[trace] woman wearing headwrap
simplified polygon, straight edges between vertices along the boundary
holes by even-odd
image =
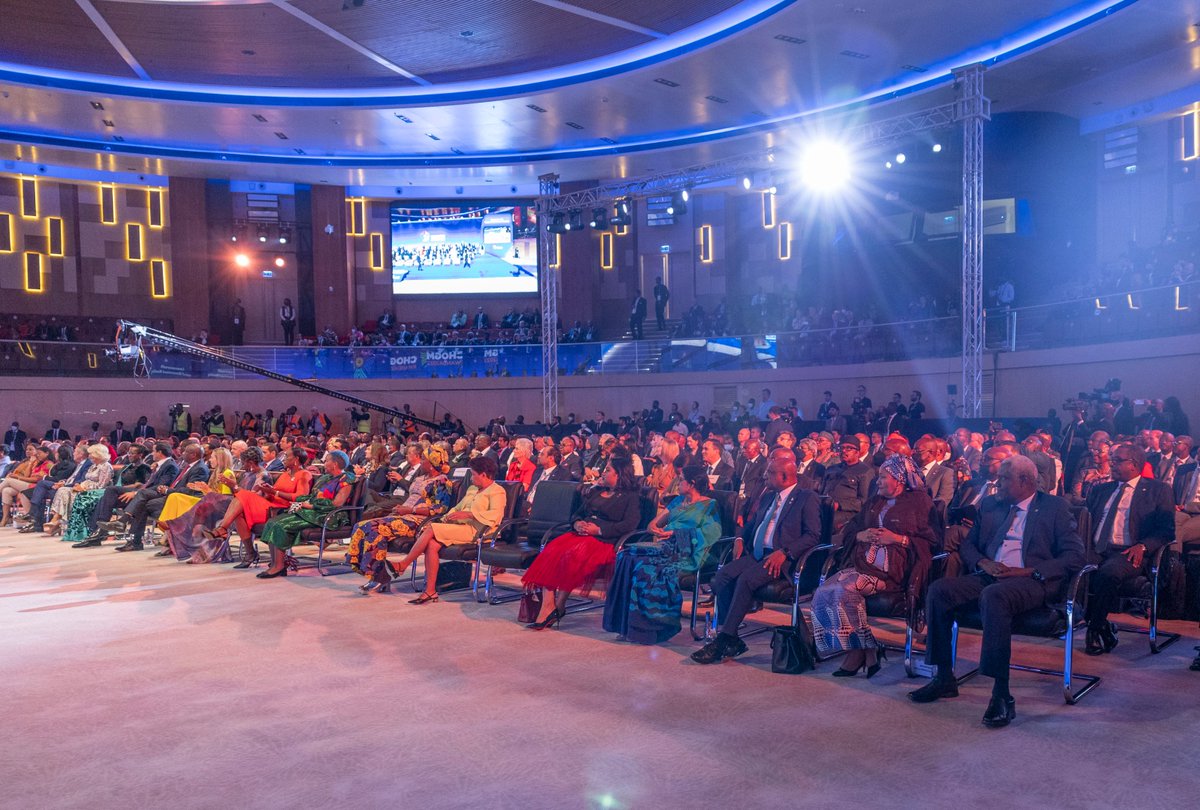
[[[265,523],[261,539],[271,549],[271,564],[267,570],[258,574],[258,578],[267,579],[287,575],[287,551],[297,543],[299,536],[304,529],[321,527],[326,514],[345,505],[353,488],[354,473],[346,470],[350,463],[348,457],[342,450],[333,450],[326,453],[323,464],[324,472],[313,484],[309,495],[297,498],[286,513]],[[346,513],[341,511],[329,526],[334,529],[344,524]]]
[[[841,668],[832,674],[839,677],[852,676],[865,667],[868,679],[879,671],[882,648],[875,640],[867,621],[866,597],[889,591],[903,590],[910,576],[925,576],[936,540],[932,525],[933,503],[926,491],[924,479],[918,467],[910,458],[896,454],[883,461],[877,479],[877,492],[843,530],[841,547],[837,554],[837,570],[813,593],[812,608],[814,639],[818,651],[823,657],[844,649],[847,653]]]
[[[446,462],[445,451],[435,445],[423,456],[409,490],[409,497],[386,516],[361,521],[355,525],[351,537],[348,559],[354,571],[370,580],[359,588],[361,593],[388,592],[393,578],[387,559],[388,551],[401,552],[407,551],[415,540],[419,529],[431,518],[446,514],[454,503],[453,490],[442,469]]]

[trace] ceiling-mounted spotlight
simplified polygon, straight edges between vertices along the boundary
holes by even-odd
[[[893,168],[893,163],[890,161],[886,161],[885,164],[885,168],[889,170]]]
[[[569,231],[569,226],[563,213],[554,213],[547,227],[548,232],[556,234],[561,234]]]
[[[583,215],[581,209],[575,209],[569,212],[567,224],[569,230],[578,231],[583,229]]]
[[[944,147],[939,143],[934,143],[932,146],[932,153],[940,153]]]
[[[230,241],[235,243],[240,241],[244,241],[245,235],[245,226],[240,224],[236,224],[232,226],[229,237]]]
[[[604,230],[608,229],[609,219],[608,211],[606,207],[599,207],[593,209],[591,218],[588,225],[593,229],[598,230]]]
[[[274,265],[278,268],[282,268],[286,266],[286,261],[283,255],[276,255],[274,259]]]
[[[291,232],[289,228],[281,227],[278,234],[278,242],[281,244],[287,244],[290,240],[291,236]]]
[[[740,182],[743,189],[749,191],[753,186],[753,178],[748,175],[743,176]]]
[[[249,266],[250,262],[249,256],[243,253],[239,253],[235,255],[234,261],[237,266],[244,268]]]
[[[264,225],[259,225],[256,230],[257,240],[261,243],[267,242],[269,237],[269,229]]]
[[[630,204],[628,200],[621,200],[615,205],[614,214],[610,220],[610,225],[617,227],[624,227],[630,225],[632,221],[631,208]]]
[[[896,154],[895,159],[896,164],[904,164],[907,159],[906,154],[902,152]]]
[[[687,212],[687,201],[689,196],[687,190],[683,190],[672,193],[670,202],[667,208],[667,214],[671,216],[681,215]]]

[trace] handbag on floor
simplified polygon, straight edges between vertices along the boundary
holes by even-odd
[[[797,627],[783,626],[774,628],[771,644],[772,654],[771,671],[777,673],[798,674],[814,669],[816,664],[813,640],[807,622],[802,618]]]
[[[532,590],[525,590],[520,597],[517,619],[518,623],[527,624],[536,622],[542,606],[542,595],[540,591]]]

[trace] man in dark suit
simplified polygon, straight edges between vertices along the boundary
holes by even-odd
[[[1113,481],[1093,488],[1086,499],[1093,525],[1092,546],[1102,562],[1090,578],[1090,591],[1087,607],[1088,628],[1085,652],[1090,655],[1100,655],[1111,651],[1118,642],[1107,615],[1117,608],[1122,587],[1141,573],[1145,564],[1161,546],[1173,544],[1175,537],[1175,504],[1171,488],[1159,481],[1140,477],[1147,458],[1143,449],[1131,443],[1121,443],[1112,448],[1110,459]]]
[[[768,491],[763,492],[751,519],[742,527],[734,549],[736,559],[722,567],[711,583],[721,628],[716,638],[690,656],[696,663],[709,664],[739,655],[748,648],[738,636],[738,629],[754,601],[753,593],[759,588],[776,579],[790,576],[795,566],[804,554],[820,542],[820,514],[817,497],[810,491],[798,487],[795,462],[785,459],[772,459],[767,468]]]
[[[107,520],[118,505],[127,503],[132,500],[137,491],[141,490],[153,474],[153,469],[145,462],[147,451],[140,445],[135,444],[130,446],[126,464],[121,468],[115,484],[106,488],[100,500],[90,514],[87,521],[89,532],[86,538],[70,547],[75,548],[86,548],[100,546],[106,534],[98,529],[98,524],[101,518]],[[171,454],[169,445],[157,445],[154,452],[155,461],[160,461]]]
[[[149,424],[147,416],[140,416],[132,434],[135,439],[152,439],[156,438],[156,433],[154,427]]]
[[[721,490],[732,490],[733,484],[734,466],[722,460],[722,445],[716,439],[708,439],[703,442],[701,449],[701,458],[712,489]]]
[[[1024,439],[1021,445],[1022,449],[1022,454],[1031,459],[1034,463],[1039,473],[1039,491],[1053,493],[1057,490],[1057,474],[1055,462],[1044,450],[1040,434],[1034,433]]]
[[[1016,616],[1055,600],[1071,575],[1085,564],[1084,548],[1066,500],[1038,491],[1038,471],[1032,460],[1015,454],[1001,463],[997,495],[982,499],[978,518],[959,552],[967,575],[938,579],[930,587],[926,603],[929,659],[938,669],[933,681],[909,694],[914,702],[925,703],[959,694],[952,666],[952,631],[956,611],[977,604],[984,620],[980,672],[994,679],[992,696],[982,722],[988,727],[1005,727],[1015,716],[1015,703],[1008,689],[1012,626]]]
[[[46,502],[52,500],[57,490],[63,487],[72,487],[84,481],[86,474],[92,465],[91,459],[86,455],[86,446],[80,445],[75,448],[74,455],[76,466],[72,474],[62,481],[52,482],[48,476],[39,481],[29,492],[28,497],[31,503],[30,516],[31,522],[19,530],[19,533],[43,532]]]
[[[1119,392],[1114,392],[1109,396],[1115,406],[1112,421],[1117,433],[1126,436],[1132,436],[1137,428],[1132,405],[1129,399]]]
[[[858,514],[870,493],[870,488],[875,472],[873,468],[860,460],[861,447],[857,438],[852,435],[841,438],[840,446],[841,462],[828,468],[824,478],[821,494],[831,498],[834,509],[834,531],[838,530]]]
[[[18,462],[23,461],[25,457],[25,448],[27,441],[27,434],[20,427],[18,422],[14,421],[9,430],[5,432],[4,436],[3,443],[13,461]]]
[[[670,294],[669,290],[663,282],[661,277],[657,277],[655,285],[653,289],[653,295],[655,303],[656,325],[659,330],[665,330],[666,326],[665,313],[667,304],[670,298]]]
[[[645,298],[639,290],[635,290],[635,297],[631,308],[629,321],[632,340],[639,340],[643,339],[643,326],[647,313],[647,302]]]
[[[818,449],[817,443],[813,440],[806,438],[797,444],[794,451],[797,461],[797,473],[802,487],[820,492],[822,488],[827,471],[826,467],[814,458]]]
[[[780,434],[786,431],[795,434],[795,429],[792,422],[784,416],[783,408],[779,406],[771,406],[768,411],[768,421],[764,430],[763,439],[768,448],[773,447],[777,442]]]
[[[174,465],[173,461],[164,462],[147,483],[143,489],[139,490],[116,520],[98,523],[98,528],[120,533],[128,526],[131,533],[131,539],[115,550],[120,551],[134,551],[143,549],[143,536],[147,520],[159,516],[169,494],[173,493],[194,494],[186,486],[191,483],[207,481],[211,472],[202,459],[202,452],[199,445],[191,444],[184,450],[182,463],[174,476],[169,478],[165,473]]]
[[[932,500],[947,505],[953,499],[956,477],[953,469],[940,464],[942,448],[940,440],[928,434],[919,439],[914,448],[913,458],[925,477],[926,489]]]
[[[109,433],[109,442],[115,447],[122,442],[132,442],[133,438],[131,432],[125,429],[122,421],[116,421],[114,430]]]
[[[769,460],[761,454],[761,441],[751,438],[746,441],[735,468],[733,486],[738,492],[737,508],[739,521],[743,523],[752,516],[750,512],[757,504],[766,486],[766,470]]]
[[[577,440],[572,436],[564,436],[560,442],[559,448],[562,455],[558,465],[566,468],[569,472],[572,481],[581,481],[583,477],[583,462],[577,450]]]
[[[561,451],[556,447],[551,445],[542,448],[538,453],[537,461],[539,466],[532,479],[525,501],[527,507],[532,507],[539,485],[546,481],[557,481],[574,482],[571,471],[561,463],[562,458]]]
[[[57,442],[66,441],[69,437],[68,432],[60,426],[60,420],[52,420],[51,428],[45,432],[44,439],[48,441]]]

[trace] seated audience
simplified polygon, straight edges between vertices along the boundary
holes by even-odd
[[[86,537],[73,544],[72,548],[87,548],[100,546],[105,535],[96,528],[100,519],[108,520],[118,504],[128,503],[136,492],[144,486],[153,473],[151,466],[146,463],[147,448],[135,444],[130,447],[126,458],[126,462],[116,474],[113,484],[105,488],[99,500],[86,519],[84,529]],[[155,461],[159,462],[170,455],[170,447],[159,443],[155,448]],[[69,526],[64,539],[71,539],[79,533]]]
[[[51,505],[52,520],[45,530],[47,534],[53,536],[63,533],[64,524],[70,516],[75,498],[80,494],[86,492],[90,493],[108,486],[113,476],[113,470],[110,460],[109,448],[102,444],[93,444],[86,448],[87,458],[91,463],[81,479],[69,486],[65,486],[57,490]],[[85,501],[89,503],[89,508],[94,507],[102,493],[88,495]],[[86,521],[86,514],[82,520]]]
[[[24,498],[24,493],[35,486],[48,475],[52,466],[48,448],[30,442],[25,449],[25,457],[0,483],[0,496],[2,496],[3,512],[0,518],[0,528],[13,526],[13,514],[19,504],[18,496],[25,500],[23,511],[27,514],[30,507],[28,500]]]
[[[252,491],[269,478],[261,466],[262,456],[257,447],[248,447],[241,453],[242,471],[237,480],[231,482],[228,471],[218,472],[219,466],[227,460],[218,458],[208,484],[193,484],[192,488],[204,494],[192,507],[175,518],[164,520],[164,532],[165,547],[157,556],[173,555],[178,559],[193,564],[231,562],[231,557],[228,542],[224,539],[215,539],[204,533],[219,524],[226,515],[238,492],[244,490]],[[217,450],[213,454],[216,458],[223,451]]]
[[[353,472],[347,470],[349,459],[340,449],[326,452],[323,464],[324,473],[314,481],[309,494],[294,497],[286,513],[267,521],[263,529],[261,540],[271,548],[271,562],[269,568],[256,576],[261,579],[269,579],[288,575],[288,551],[298,542],[300,534],[307,528],[321,528],[326,516],[345,505],[353,489]],[[337,512],[329,526],[336,528],[345,524],[345,512]]]
[[[952,632],[956,611],[977,604],[983,618],[983,643],[979,672],[994,679],[991,699],[982,720],[987,727],[1006,727],[1015,716],[1015,702],[1008,689],[1012,626],[1016,615],[1058,601],[1072,574],[1084,565],[1084,548],[1066,500],[1039,491],[1039,472],[1033,460],[1016,454],[1001,463],[997,495],[984,498],[979,507],[979,515],[960,551],[966,576],[944,577],[931,584],[926,603],[928,628],[927,643],[929,660],[938,668],[933,680],[908,695],[913,702],[924,703],[957,696],[958,690],[952,666]]]
[[[400,577],[418,557],[424,555],[426,584],[423,593],[409,602],[413,604],[426,604],[438,601],[437,576],[440,565],[439,552],[444,546],[472,543],[478,532],[492,529],[499,525],[505,512],[507,494],[496,482],[498,467],[496,460],[488,455],[480,455],[471,459],[468,465],[473,481],[461,500],[446,514],[426,526],[411,549],[394,568],[394,574]]]
[[[796,564],[805,553],[819,543],[821,530],[818,500],[814,493],[797,486],[796,464],[787,458],[773,458],[767,468],[767,488],[739,534],[734,550],[735,559],[722,567],[712,581],[711,588],[715,598],[720,629],[717,637],[690,656],[696,663],[709,664],[745,653],[746,645],[738,636],[738,628],[754,603],[754,591],[775,579],[790,576]]]
[[[637,528],[641,516],[638,489],[629,458],[617,454],[606,466],[599,484],[588,489],[581,505],[572,519],[572,530],[552,539],[535,559],[521,579],[526,589],[541,589],[543,593],[541,611],[531,627],[541,630],[554,625],[563,618],[568,597],[574,591],[588,592],[597,580],[610,574],[616,557],[615,544],[625,535]]]
[[[930,522],[933,503],[926,490],[926,482],[913,460],[896,454],[881,464],[876,481],[878,492],[844,529],[835,573],[830,575],[814,593],[812,604],[813,632],[818,653],[824,657],[843,650],[847,653],[841,668],[832,673],[837,677],[852,676],[864,668],[869,679],[880,670],[883,647],[875,639],[867,620],[865,596],[904,589],[909,576],[925,576],[937,540]]]

